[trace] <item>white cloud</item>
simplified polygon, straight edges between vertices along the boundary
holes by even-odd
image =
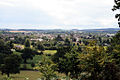
[[[14,4],[7,2],[0,1],[0,7],[7,7],[5,6],[10,7],[14,7]]]
[[[0,4],[8,6],[10,6],[20,9],[24,9],[33,10],[33,11],[35,10],[39,12],[40,11],[42,11],[48,15],[52,17],[54,18],[52,19],[58,20],[56,21],[60,23],[58,24],[59,23],[55,23],[55,25],[66,25],[64,26],[73,25],[82,25],[84,26],[91,25],[95,27],[99,24],[99,26],[104,26],[102,27],[108,26],[114,24],[115,24],[116,20],[114,20],[114,15],[112,11],[111,12],[112,5],[113,7],[114,1],[112,0],[0,0]],[[38,18],[40,18],[39,16]]]

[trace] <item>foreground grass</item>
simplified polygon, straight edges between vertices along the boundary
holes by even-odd
[[[26,70],[24,71],[20,71],[20,74],[10,74],[10,78],[12,78],[12,80],[40,80],[41,77],[42,79],[42,74],[38,71],[30,71]],[[66,80],[64,79],[66,79],[65,74],[57,73],[58,77],[58,78]],[[1,75],[1,72],[0,74],[0,80],[5,80],[4,77],[5,79],[6,75]]]
[[[11,74],[10,77],[14,80],[36,80],[41,77],[40,72],[38,71],[20,71],[20,74]],[[1,75],[0,73],[0,80],[3,80],[4,77],[6,77],[6,75]]]

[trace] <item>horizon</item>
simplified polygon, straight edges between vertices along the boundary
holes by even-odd
[[[30,28],[26,29],[22,28],[17,29],[9,28],[0,28],[0,30],[95,30],[108,29],[120,29],[119,27],[117,28],[99,28],[87,29],[34,29]]]

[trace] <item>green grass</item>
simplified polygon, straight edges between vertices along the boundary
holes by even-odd
[[[28,80],[37,80],[37,79],[41,77],[40,72],[38,71],[20,71],[20,74],[11,74],[10,77],[14,80],[27,80],[26,78],[28,78]],[[1,75],[0,73],[0,80],[3,80],[4,77],[6,77],[6,75]]]
[[[41,60],[42,55],[35,55],[31,61],[30,59],[26,61],[29,63],[33,63],[32,62],[36,64]]]
[[[21,63],[20,68],[25,69],[33,69],[31,66],[31,64],[22,64]]]
[[[32,69],[31,64],[32,63],[36,64],[34,65],[38,64],[39,61],[41,61],[42,55],[35,55],[32,60],[30,59],[27,60],[27,64],[26,65],[22,64],[21,65],[20,67],[23,69],[24,68],[28,69]],[[56,53],[58,51],[54,50],[46,50],[42,52],[46,55],[47,54],[48,54],[52,55]],[[13,54],[21,55],[22,53],[14,51],[13,50]],[[48,57],[50,57],[49,55]]]
[[[19,55],[23,54],[22,53],[14,51],[13,50],[13,54]]]
[[[32,71],[24,70],[26,71],[23,70],[19,72],[21,73],[19,74],[10,74],[10,78],[12,78],[12,80],[40,80],[37,78],[42,78],[42,74],[38,71]],[[65,74],[57,73],[58,77],[61,79],[65,79],[66,75],[65,77]],[[3,75],[0,74],[0,80],[4,80],[5,77],[7,77],[5,74]],[[27,78],[29,79],[26,79]]]
[[[45,54],[51,54],[52,55],[56,53],[58,51],[54,50],[46,50],[42,52]]]
[[[19,44],[14,44],[14,46],[17,46],[18,45],[22,47],[23,48],[26,46]]]
[[[26,45],[19,44],[14,44],[14,46],[20,45],[18,46],[21,46],[24,50],[25,46]],[[34,48],[31,44],[30,48]]]

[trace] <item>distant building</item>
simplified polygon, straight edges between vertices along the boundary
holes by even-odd
[[[43,41],[43,39],[39,38],[41,39],[29,39],[32,41]]]

